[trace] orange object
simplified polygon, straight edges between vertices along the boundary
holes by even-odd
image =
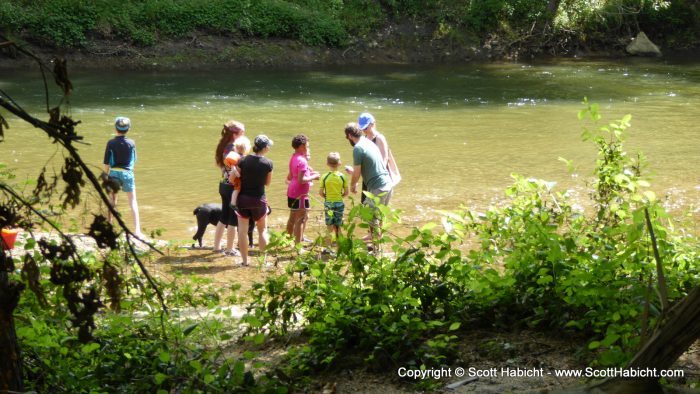
[[[18,229],[8,229],[2,228],[1,233],[3,244],[3,250],[9,250],[13,249],[16,238],[19,231]]]

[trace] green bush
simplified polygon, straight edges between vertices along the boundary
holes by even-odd
[[[317,369],[345,366],[353,359],[373,367],[390,364],[419,366],[446,365],[454,356],[457,329],[482,326],[510,329],[523,326],[563,332],[571,331],[586,335],[593,366],[624,366],[663,317],[665,300],[656,294],[668,294],[668,302],[677,301],[700,283],[696,238],[677,232],[641,174],[643,161],[624,152],[623,145],[631,117],[627,117],[584,132],[583,139],[596,145],[599,153],[592,183],[591,201],[594,211],[587,216],[566,193],[555,192],[553,183],[514,175],[514,183],[506,192],[509,201],[480,215],[469,211],[445,213],[442,232],[430,223],[403,238],[385,237],[381,245],[393,252],[389,255],[368,253],[363,243],[351,236],[372,214],[362,207],[353,207],[345,230],[350,238],[340,238],[338,256],[325,261],[310,254],[300,255],[288,273],[256,286],[246,321],[257,335],[283,335],[300,323],[309,341],[289,354],[293,372],[309,373]],[[647,212],[661,253],[666,286],[661,288],[646,220]],[[589,105],[579,114],[600,122],[597,105]],[[391,211],[383,207],[385,216]]]
[[[42,41],[61,47],[75,47],[85,44],[88,32],[94,28],[98,13],[93,3],[76,0],[56,0],[57,1],[34,2],[29,9],[30,13],[27,17],[26,24]]]

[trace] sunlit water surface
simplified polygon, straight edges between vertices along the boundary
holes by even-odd
[[[343,134],[344,125],[366,110],[376,115],[378,129],[386,135],[404,177],[394,194],[392,205],[403,210],[404,223],[398,230],[439,218],[438,210],[466,208],[483,211],[503,198],[512,172],[557,182],[557,190],[572,189],[585,206],[586,187],[596,155],[593,145],[580,140],[584,123],[576,119],[584,96],[599,104],[605,120],[616,120],[629,113],[633,116],[627,148],[631,152],[643,151],[650,164],[647,170],[655,191],[678,213],[695,210],[699,197],[700,139],[700,70],[697,63],[675,63],[659,60],[636,59],[619,61],[562,60],[535,64],[498,63],[444,68],[393,67],[278,71],[243,71],[239,70],[151,72],[73,72],[72,79],[75,89],[70,104],[73,117],[82,121],[77,129],[89,145],[79,147],[84,159],[100,172],[105,143],[113,135],[113,121],[116,115],[130,116],[133,126],[128,135],[137,142],[138,160],[136,167],[137,191],[144,229],[165,228],[164,239],[188,239],[194,232],[193,210],[199,203],[219,201],[217,185],[219,173],[213,162],[214,149],[223,123],[231,118],[245,122],[249,138],[264,132],[276,142],[269,156],[274,162],[273,184],[266,193],[273,208],[272,227],[281,229],[287,218],[285,177],[293,136],[302,132],[311,138],[313,168],[326,171],[325,158],[329,151],[339,151],[345,164],[351,164],[351,148]],[[10,127],[0,148],[0,160],[15,169],[20,179],[37,177],[40,165],[62,158],[62,152],[41,132],[9,116]],[[38,73],[31,70],[0,71],[0,88],[42,119],[43,92]],[[314,209],[309,229],[313,232],[323,231],[321,211]],[[559,157],[574,161],[576,172],[571,175]],[[120,208],[129,224],[132,220],[124,203]],[[313,208],[322,206],[316,193]],[[88,210],[100,209],[94,202],[87,205]]]

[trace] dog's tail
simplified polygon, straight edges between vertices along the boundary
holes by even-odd
[[[193,215],[197,215],[200,209],[200,207],[198,207],[194,209]]]

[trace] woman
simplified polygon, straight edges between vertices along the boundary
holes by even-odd
[[[269,210],[265,194],[265,187],[270,185],[273,167],[272,161],[265,157],[274,142],[264,135],[258,135],[255,139],[253,145],[253,154],[248,155],[239,161],[237,168],[240,178],[241,185],[237,203],[238,211],[239,250],[241,254],[243,266],[247,266],[248,250],[249,245],[247,235],[250,219],[257,225],[259,237],[258,245],[261,252],[265,250],[268,240],[266,221]]]
[[[221,178],[219,184],[219,192],[222,202],[222,209],[221,216],[216,228],[214,240],[214,252],[222,252],[221,245],[224,229],[227,229],[227,235],[226,250],[222,251],[227,255],[236,256],[241,255],[234,247],[235,234],[238,223],[235,213],[231,208],[231,198],[234,188],[230,182],[231,168],[227,163],[225,159],[229,153],[233,150],[234,141],[239,137],[243,135],[245,131],[245,127],[243,123],[233,120],[229,120],[223,127],[220,140],[216,148],[215,155],[215,161],[221,172]]]

